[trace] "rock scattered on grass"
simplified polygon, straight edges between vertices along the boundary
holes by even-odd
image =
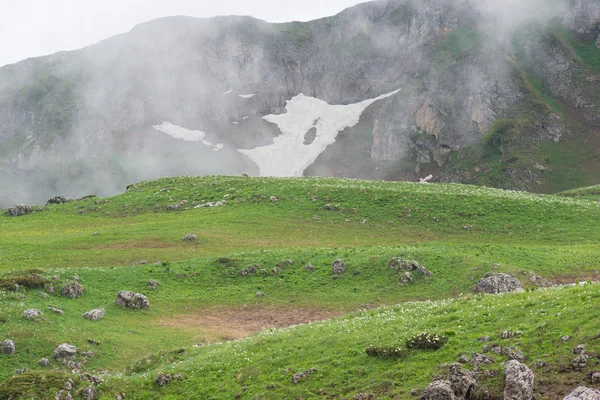
[[[2,354],[8,355],[13,354],[15,354],[16,350],[16,346],[12,340],[6,340],[4,341],[3,341],[1,346],[2,352]]]
[[[333,274],[338,275],[340,275],[344,273],[346,269],[346,264],[340,259],[336,259],[332,264],[332,270]]]
[[[512,338],[519,337],[523,336],[523,332],[521,331],[512,332],[512,331],[505,330],[500,334],[500,338],[503,339],[508,339]]]
[[[586,387],[581,386],[578,387],[564,398],[563,400],[600,400],[600,390],[591,389]]]
[[[39,310],[35,309],[29,309],[24,311],[23,316],[26,319],[30,319],[39,318],[42,314],[43,313]]]
[[[264,297],[265,295],[265,293],[261,291],[257,291],[256,293],[256,297]]]
[[[149,280],[147,284],[148,288],[149,289],[153,290],[159,287],[160,285],[160,283],[158,281],[154,280]]]
[[[270,202],[273,203],[277,202],[279,201],[279,197],[274,196],[270,196]]]
[[[590,380],[593,385],[595,385],[600,384],[600,372],[594,372],[590,374]]]
[[[139,293],[135,293],[130,291],[121,291],[117,294],[116,305],[123,308],[136,309],[150,309],[150,304],[148,298],[144,295]]]
[[[88,343],[96,345],[100,345],[102,343],[92,338],[89,338],[87,339]]]
[[[15,374],[14,374],[15,376],[23,374],[29,372],[29,369],[26,367],[23,368],[15,370]]]
[[[588,364],[588,356],[584,353],[582,353],[572,360],[571,364],[572,366],[575,371],[579,371],[585,369]]]
[[[93,386],[89,386],[83,391],[82,396],[84,400],[94,400],[96,392]]]
[[[472,389],[476,383],[476,378],[473,372],[462,368],[461,364],[455,364],[450,366],[448,373],[448,380],[455,395],[460,398],[465,398]]]
[[[5,210],[5,215],[9,217],[20,216],[21,216],[32,213],[33,211],[31,207],[27,205],[15,205]]]
[[[313,265],[310,262],[308,263],[304,266],[304,270],[306,271],[313,272],[315,269]]]
[[[46,203],[47,205],[58,204],[64,204],[70,201],[69,200],[67,197],[63,196],[55,196],[57,197],[50,198]]]
[[[72,299],[76,299],[81,297],[84,292],[84,288],[78,280],[74,278],[74,280],[64,285],[61,291],[62,296]]]
[[[64,315],[64,311],[49,305],[47,308],[49,310],[59,315]]]
[[[527,366],[515,360],[510,360],[505,365],[505,379],[504,400],[531,400],[533,397],[533,390],[534,374]]]
[[[43,367],[49,366],[49,360],[46,358],[41,358],[38,362],[38,366]]]
[[[94,309],[83,314],[83,318],[93,321],[99,320],[103,318],[104,318],[105,312],[103,308],[99,309]]]
[[[450,382],[446,380],[438,380],[431,382],[429,386],[424,390],[420,400],[455,400],[456,398],[452,389]]]
[[[534,364],[534,366],[536,369],[543,368],[547,366],[547,364],[544,360],[538,359]]]
[[[185,241],[198,241],[198,236],[193,234],[186,234],[183,238],[182,240]]]
[[[562,336],[560,340],[563,343],[565,343],[570,340],[571,337],[569,336],[564,335],[566,336]]]
[[[360,393],[353,396],[353,400],[375,400],[376,398],[374,394],[372,393]]]
[[[161,387],[166,385],[174,381],[180,381],[184,379],[182,375],[180,374],[165,374],[161,372],[159,372],[156,379],[156,383]]]
[[[418,272],[424,275],[431,277],[433,274],[423,266],[416,261],[412,260],[406,260],[399,257],[393,257],[388,263],[388,268],[392,270],[396,273],[400,273],[404,271],[413,272]]]
[[[573,350],[573,354],[580,354],[584,353],[585,349],[585,345],[584,344],[580,344],[576,346],[575,346]]]
[[[524,291],[522,284],[513,274],[491,273],[487,273],[476,285],[474,291],[476,293],[496,294],[510,292],[520,292]]]
[[[73,345],[65,343],[60,345],[55,349],[53,353],[53,357],[58,360],[65,359],[74,358],[77,352],[77,348]]]
[[[316,368],[310,368],[312,369],[295,374],[292,375],[292,382],[295,384],[299,383],[302,380],[307,378],[312,374],[318,371],[317,370]]]

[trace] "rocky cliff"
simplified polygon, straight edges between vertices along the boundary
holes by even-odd
[[[523,5],[511,0],[501,3],[485,0],[382,0],[358,5],[331,17],[305,23],[270,24],[248,17],[224,17],[205,19],[182,17],[164,18],[135,27],[132,31],[81,50],[28,60],[0,69],[0,205],[17,202],[39,202],[54,194],[81,195],[93,192],[104,195],[123,190],[127,183],[167,175],[194,174],[313,174],[386,179],[415,179],[433,173],[435,181],[455,181],[538,191],[551,191],[600,182],[600,129],[600,3],[594,0],[539,0]]]

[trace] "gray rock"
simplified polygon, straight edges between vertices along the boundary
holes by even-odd
[[[584,344],[580,344],[576,346],[575,346],[573,350],[573,354],[581,354],[585,352],[585,346]]]
[[[568,336],[564,335],[566,336],[562,336],[560,340],[562,343],[566,343],[569,339],[570,341],[570,338],[572,337]]]
[[[198,241],[198,236],[193,234],[186,234],[183,238],[182,240],[185,241]]]
[[[65,343],[60,345],[54,350],[53,355],[54,358],[59,360],[63,359],[74,358],[77,353],[77,349],[74,345],[70,345],[70,344]]]
[[[449,367],[448,374],[448,380],[454,393],[456,397],[461,398],[465,398],[475,384],[476,380],[475,375],[470,371],[463,369],[460,364],[455,364]]]
[[[64,285],[61,291],[62,296],[72,299],[76,299],[81,297],[82,296],[84,292],[84,288],[82,284],[78,282],[78,279]]]
[[[3,341],[1,346],[2,354],[8,355],[13,354],[16,352],[16,347],[13,341],[11,340],[7,340]]]
[[[149,280],[147,284],[148,288],[148,289],[153,290],[159,287],[160,285],[160,283],[158,281],[154,280]]]
[[[26,319],[30,319],[39,318],[42,314],[43,313],[39,310],[35,309],[29,309],[24,311],[23,316]]]
[[[344,273],[346,269],[346,264],[340,259],[336,259],[332,264],[332,270],[333,274],[338,275],[340,275]]]
[[[84,400],[94,400],[95,398],[96,392],[93,386],[89,386],[83,391],[82,396]]]
[[[478,338],[478,341],[485,342],[483,343],[488,342],[491,340],[490,336],[483,336]]]
[[[590,376],[590,380],[593,385],[595,385],[600,384],[600,372],[593,372]]]
[[[536,369],[543,368],[547,366],[547,364],[544,360],[538,359],[534,364],[534,366]]]
[[[490,365],[496,362],[495,361],[494,359],[487,356],[480,354],[476,353],[472,355],[471,360],[471,364],[476,371],[478,369],[480,365]]]
[[[525,357],[523,353],[518,349],[514,347],[510,347],[512,348],[505,349],[503,350],[503,354],[507,356],[510,360],[515,360],[520,362],[524,361]]]
[[[304,270],[306,271],[313,272],[315,269],[313,265],[310,262],[308,263],[304,266]]]
[[[456,398],[453,390],[449,381],[441,380],[436,380],[431,383],[424,391],[419,400],[455,400]]]
[[[292,382],[295,384],[299,383],[302,380],[307,378],[312,374],[318,371],[317,370],[316,368],[311,368],[309,370],[294,374],[292,374]]]
[[[503,339],[508,339],[518,337],[520,337],[524,334],[523,333],[522,331],[516,331],[516,332],[505,330],[500,334],[500,338]]]
[[[159,372],[155,381],[161,387],[166,385],[174,381],[179,381],[183,380],[183,376],[180,374],[165,374],[161,372]]]
[[[83,314],[83,318],[94,321],[104,318],[105,312],[103,308],[99,309],[94,309]]]
[[[469,363],[469,359],[466,355],[462,355],[461,357],[460,355],[458,362],[461,364],[465,364]]]
[[[504,400],[531,400],[533,397],[533,392],[534,374],[527,366],[515,360],[510,360],[505,365],[505,379]]]
[[[582,386],[578,387],[564,398],[563,400],[600,400],[600,391]]]
[[[46,203],[47,205],[58,204],[63,204],[69,202],[69,199],[63,196],[55,196],[57,197],[50,198]]]
[[[270,202],[274,203],[279,201],[279,198],[275,196],[270,196]]]
[[[41,367],[44,367],[49,366],[49,360],[46,358],[42,358],[38,361],[38,365]]]
[[[265,295],[265,293],[261,291],[257,291],[256,293],[256,297],[264,297]]]
[[[574,370],[578,371],[581,370],[585,369],[588,363],[588,356],[584,353],[580,353],[577,357],[573,359],[571,364]]]
[[[116,301],[116,305],[123,308],[136,309],[150,309],[150,304],[148,298],[144,295],[139,293],[135,293],[130,291],[120,291],[117,295]]]
[[[5,210],[5,215],[9,217],[20,216],[21,216],[32,213],[33,211],[31,207],[26,205],[15,205]]]
[[[476,285],[474,291],[476,293],[483,293],[494,294],[510,292],[522,292],[523,288],[522,284],[514,275],[498,273],[487,273]]]
[[[64,315],[64,311],[59,309],[52,306],[48,306],[47,309],[59,315]]]

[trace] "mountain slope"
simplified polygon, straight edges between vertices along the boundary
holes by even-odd
[[[290,154],[308,147],[317,157],[303,174],[410,180],[433,172],[435,180],[464,182],[548,192],[598,183],[598,140],[600,51],[596,46],[600,21],[600,6],[592,0],[547,0],[504,8],[482,0],[427,0],[385,0],[358,5],[335,16],[305,23],[270,24],[248,17],[223,17],[208,19],[176,17],[152,21],[129,32],[81,50],[28,60],[0,69],[0,183],[4,187],[0,204],[26,201],[41,202],[51,195],[115,194],[130,182],[170,175],[224,173],[257,175],[260,167],[244,154],[270,145],[284,131],[271,122],[283,113],[293,114],[293,99],[300,95],[313,99],[315,120],[304,128],[305,141],[287,149]],[[352,124],[333,124],[334,142],[323,149],[318,145],[327,105],[351,105],[396,91],[400,91],[367,107]],[[190,136],[172,135],[158,128],[167,124]],[[284,157],[273,169],[286,170]]]

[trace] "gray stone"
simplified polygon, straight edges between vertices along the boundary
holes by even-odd
[[[582,386],[578,387],[564,398],[563,400],[600,400],[600,391]]]
[[[474,291],[476,293],[483,293],[494,294],[510,292],[522,292],[523,288],[522,284],[514,275],[498,273],[487,273],[476,285]]]
[[[573,368],[573,369],[577,371],[582,370],[587,366],[588,362],[588,356],[584,353],[580,353],[577,357],[573,359],[571,364]]]
[[[461,398],[465,398],[475,384],[476,380],[475,375],[470,371],[463,369],[460,364],[455,364],[450,367],[448,373],[448,380],[454,393],[456,397]]]
[[[600,384],[600,372],[593,372],[590,376],[590,380],[593,385],[595,385]]]
[[[495,361],[494,359],[487,356],[480,354],[476,353],[472,355],[471,360],[471,364],[476,371],[478,369],[480,365],[490,365],[496,362]]]
[[[585,352],[585,346],[584,344],[580,344],[576,346],[575,346],[573,350],[573,354],[581,354]]]
[[[174,381],[179,381],[183,380],[183,376],[180,374],[167,374],[160,372],[159,372],[155,381],[161,387],[166,385]]]
[[[41,367],[44,367],[49,366],[49,360],[46,358],[42,358],[38,361],[38,365]]]
[[[313,265],[310,262],[308,263],[304,266],[304,270],[306,271],[313,272],[315,269]]]
[[[436,380],[431,383],[424,391],[419,400],[455,400],[456,398],[453,390],[449,381],[441,380]]]
[[[59,360],[61,359],[74,358],[77,353],[77,349],[74,345],[70,345],[70,344],[65,343],[60,345],[54,350],[53,355],[54,358]]]
[[[52,306],[48,306],[47,309],[59,315],[64,315],[64,311],[59,309]]]
[[[121,291],[117,294],[116,305],[123,308],[136,309],[150,309],[150,304],[148,298],[144,295],[139,293],[135,293],[130,291]]]
[[[6,340],[2,342],[1,348],[2,350],[2,354],[8,355],[13,354],[16,352],[16,347],[13,341],[11,340]]]
[[[539,359],[534,363],[534,367],[538,369],[541,368],[543,368],[547,366],[547,363],[543,360]]]
[[[20,216],[21,216],[32,213],[33,211],[31,207],[26,205],[15,205],[5,210],[5,215],[9,217]]]
[[[94,309],[83,314],[83,318],[94,321],[104,318],[105,312],[103,308],[99,309]]]
[[[89,386],[83,391],[82,396],[84,400],[94,400],[95,398],[96,392],[93,386]]]
[[[84,292],[84,288],[82,284],[78,280],[74,278],[74,280],[64,285],[61,291],[62,296],[72,299],[76,299],[81,297]]]
[[[338,275],[340,275],[344,273],[346,269],[346,264],[340,259],[336,259],[332,264],[332,270],[333,274]]]
[[[57,197],[50,198],[46,203],[47,205],[58,204],[63,204],[69,202],[69,199],[63,196],[55,196]]]
[[[35,309],[29,309],[24,311],[23,316],[26,319],[30,319],[39,318],[42,314],[43,313],[39,310]]]
[[[159,287],[160,285],[160,283],[158,281],[154,280],[149,280],[147,284],[148,288],[149,289],[153,290]]]
[[[182,240],[187,241],[198,241],[198,236],[193,234],[186,234],[183,238]]]
[[[533,392],[534,374],[527,366],[515,360],[510,360],[505,365],[505,379],[504,400],[531,400],[533,397]]]

